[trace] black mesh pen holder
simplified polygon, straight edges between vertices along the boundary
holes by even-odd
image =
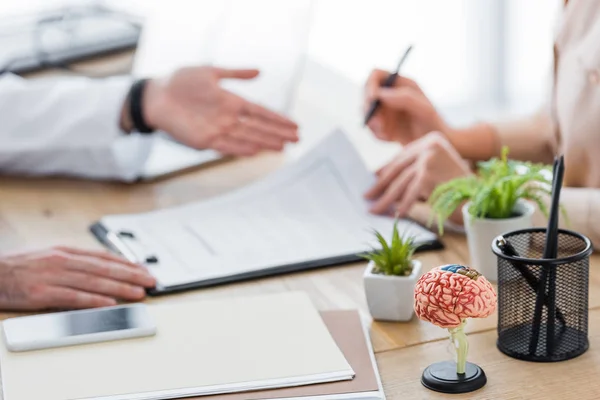
[[[578,233],[560,229],[558,236],[558,255],[556,259],[541,259],[544,251],[546,233],[544,228],[534,228],[507,233],[501,236],[513,246],[519,256],[511,256],[500,250],[495,239],[491,247],[498,260],[498,335],[497,346],[499,350],[509,356],[528,361],[549,362],[562,361],[579,356],[588,349],[588,301],[589,257],[592,252],[592,245],[588,238]]]

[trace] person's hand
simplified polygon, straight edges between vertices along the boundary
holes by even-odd
[[[270,150],[281,151],[285,143],[298,141],[298,126],[286,117],[244,99],[220,87],[219,83],[220,79],[251,79],[257,77],[259,70],[233,70],[211,67],[191,67],[178,70],[168,78],[151,80],[145,89],[143,101],[144,118],[149,126],[167,132],[176,140],[197,149],[213,149],[227,155],[242,156],[252,155],[262,150]]]
[[[155,287],[155,280],[143,267],[107,253],[73,249],[65,247],[58,247],[52,249],[0,257],[0,309],[7,310],[75,309],[100,307],[117,305],[117,300],[136,301],[145,297],[145,288]]]
[[[451,130],[415,81],[398,75],[392,88],[386,88],[380,87],[389,75],[389,72],[381,70],[374,70],[366,82],[364,107],[366,112],[370,106],[371,102],[377,99],[382,103],[367,125],[378,139],[389,141],[395,141],[405,145],[431,132],[436,131],[446,134]]]
[[[468,163],[464,161],[444,136],[438,132],[433,132],[406,146],[397,157],[378,171],[376,184],[365,194],[366,198],[374,201],[370,211],[377,214],[384,214],[392,211],[392,206],[396,205],[396,215],[402,217],[407,214],[414,203],[418,201],[426,201],[438,185],[454,178],[471,174]]]

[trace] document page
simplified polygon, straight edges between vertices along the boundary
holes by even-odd
[[[369,250],[374,246],[373,229],[380,231],[386,238],[391,236],[394,218],[373,215],[368,212],[369,204],[362,195],[375,181],[373,174],[367,170],[359,155],[344,133],[339,131],[330,135],[301,159],[258,182],[226,195],[201,202],[145,214],[104,217],[101,222],[109,230],[115,232],[126,231],[134,233],[135,240],[126,240],[127,245],[141,260],[152,253],[160,262],[148,266],[161,284],[167,286],[202,280],[215,279],[264,269],[353,255]],[[399,228],[416,236],[418,242],[436,241],[436,235],[412,221],[400,221]]]

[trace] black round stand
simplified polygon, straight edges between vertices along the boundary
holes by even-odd
[[[481,388],[486,384],[487,379],[483,370],[478,366],[468,362],[466,363],[465,374],[457,374],[456,369],[456,363],[448,361],[431,364],[424,370],[421,381],[423,385],[429,389],[439,392],[453,394],[471,392]]]

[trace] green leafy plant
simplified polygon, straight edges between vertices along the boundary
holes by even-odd
[[[551,174],[550,169],[547,165],[524,162],[520,162],[508,159],[508,147],[503,147],[500,159],[494,158],[488,161],[478,163],[477,174],[472,176],[457,178],[438,186],[431,195],[429,201],[433,210],[433,218],[437,217],[439,231],[443,234],[443,224],[463,202],[470,201],[469,214],[474,218],[480,218],[503,219],[512,217],[514,208],[519,199],[526,199],[535,202],[543,214],[547,216],[548,210],[542,196],[551,195]]]
[[[395,221],[391,241],[388,243],[384,237],[377,231],[373,231],[382,249],[375,249],[362,257],[371,261],[375,264],[372,272],[378,274],[397,276],[409,276],[412,272],[412,257],[417,247],[415,244],[415,237],[408,234],[400,235],[397,225],[399,221]]]

